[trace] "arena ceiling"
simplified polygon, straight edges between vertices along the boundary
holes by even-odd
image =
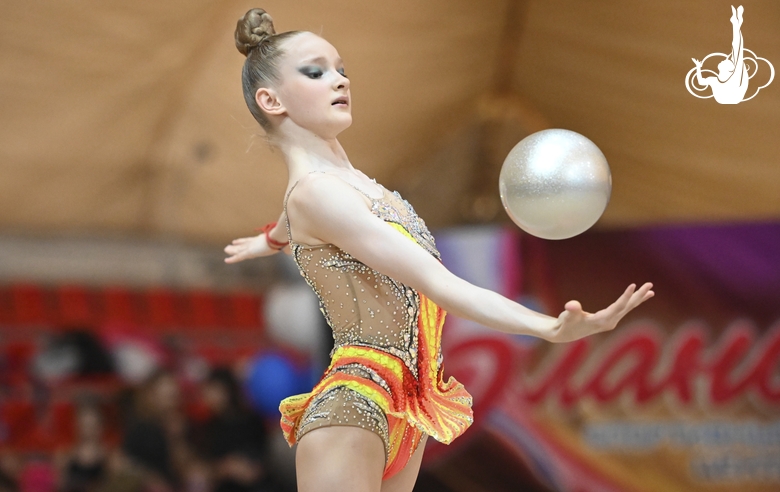
[[[683,83],[693,59],[731,50],[730,3],[722,1],[528,1],[512,12],[509,0],[397,0],[393,2],[264,0],[264,4],[234,0],[98,1],[10,0],[0,18],[0,227],[5,232],[28,234],[122,235],[224,243],[278,217],[287,176],[279,155],[270,150],[243,103],[239,75],[243,60],[232,41],[236,19],[251,7],[262,6],[274,16],[278,30],[302,29],[320,33],[340,50],[352,83],[354,125],[340,138],[355,166],[406,195],[433,227],[476,219],[463,211],[464,197],[473,195],[475,180],[495,191],[491,176],[503,152],[524,134],[543,127],[567,128],[588,136],[604,151],[613,171],[613,196],[599,227],[625,227],[660,223],[772,220],[780,219],[780,79],[752,100],[729,106],[691,96]],[[744,46],[780,67],[780,3],[766,0],[745,3]]]

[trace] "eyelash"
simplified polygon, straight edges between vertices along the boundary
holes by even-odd
[[[311,79],[318,79],[323,76],[323,72],[319,70],[315,70],[317,71],[313,71],[305,72],[304,74]],[[338,69],[338,73],[342,75],[343,77],[348,78],[348,77],[343,69],[339,70]]]

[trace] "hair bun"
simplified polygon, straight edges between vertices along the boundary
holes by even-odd
[[[276,34],[273,24],[273,18],[264,10],[259,8],[255,8],[250,10],[238,20],[235,32],[235,43],[238,50],[246,56],[249,56],[250,52],[268,38]]]

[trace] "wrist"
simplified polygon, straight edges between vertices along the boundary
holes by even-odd
[[[545,333],[540,337],[549,342],[556,343],[558,342],[559,334],[563,325],[566,312],[564,311],[556,318],[550,317],[543,331]]]
[[[521,334],[529,335],[537,337],[547,341],[554,342],[557,335],[563,323],[563,313],[557,317],[547,315],[522,307],[522,323]]]
[[[267,244],[269,248],[278,251],[284,249],[289,243],[288,241],[282,242],[275,239],[271,237],[271,231],[276,229],[277,225],[277,222],[271,222],[259,229],[265,235],[265,239]]]

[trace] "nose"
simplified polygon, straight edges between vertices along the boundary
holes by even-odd
[[[348,78],[340,74],[339,73],[336,82],[336,89],[341,90],[348,90],[350,87],[350,82]]]

